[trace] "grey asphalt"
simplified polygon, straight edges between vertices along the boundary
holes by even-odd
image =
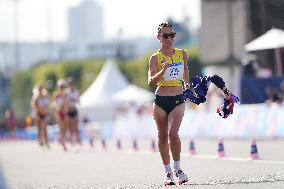
[[[86,142],[79,150],[71,149],[67,152],[63,151],[58,144],[52,142],[50,150],[41,148],[34,142],[20,141],[16,142],[6,141],[7,142],[0,141],[0,161],[1,165],[0,178],[0,188],[3,189],[9,188],[14,189],[70,189],[113,188],[165,188],[162,184],[164,176],[163,167],[158,153],[154,153],[150,151],[150,141],[138,141],[139,149],[137,152],[131,149],[131,143],[122,141],[122,150],[120,151],[115,148],[115,142],[107,141],[107,150],[103,150],[98,140],[92,150]],[[257,141],[259,153],[261,160],[249,160],[250,140],[224,140],[226,158],[219,158],[216,156],[217,142],[214,140],[195,140],[197,155],[193,156],[189,155],[188,150],[188,140],[182,140],[182,167],[189,177],[190,181],[187,185],[171,187],[169,188],[219,188],[240,189],[251,188],[256,189],[263,188],[284,188],[284,140],[262,141]]]

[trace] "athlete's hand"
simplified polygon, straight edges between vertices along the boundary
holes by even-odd
[[[165,60],[162,64],[162,70],[165,71],[167,71],[165,70],[169,67],[169,63],[166,61]]]
[[[183,91],[183,95],[185,100],[190,98],[193,94],[193,93],[190,89],[186,89]]]

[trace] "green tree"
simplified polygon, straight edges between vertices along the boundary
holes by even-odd
[[[32,94],[33,83],[32,78],[32,74],[33,74],[32,70],[28,70],[28,71],[19,72],[15,74],[11,81],[11,89],[13,105],[16,113],[17,118],[21,118],[31,111],[30,104],[30,98]]]

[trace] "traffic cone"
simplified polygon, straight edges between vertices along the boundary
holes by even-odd
[[[250,152],[252,160],[258,160],[259,158],[257,147],[255,139],[253,139],[251,145],[251,151]]]
[[[195,155],[196,154],[195,145],[193,140],[190,140],[189,149],[190,156],[191,155]]]
[[[156,152],[157,151],[156,148],[156,144],[154,139],[152,139],[151,144],[151,148],[152,152]]]
[[[134,151],[138,151],[138,147],[137,140],[135,138],[133,141],[133,149]]]
[[[218,156],[220,157],[224,157],[225,156],[224,147],[223,141],[224,140],[220,139],[218,145]]]
[[[118,150],[121,150],[122,148],[121,142],[120,139],[117,139],[116,144]]]
[[[101,140],[102,147],[105,151],[107,148],[106,141],[104,138]]]
[[[94,137],[90,137],[89,140],[89,144],[92,149],[94,146]]]

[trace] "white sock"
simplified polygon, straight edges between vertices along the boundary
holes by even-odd
[[[166,165],[164,165],[165,169],[166,174],[167,173],[172,172],[172,170],[170,164]]]
[[[181,169],[180,166],[180,161],[174,161],[174,170],[176,170],[176,171]]]

